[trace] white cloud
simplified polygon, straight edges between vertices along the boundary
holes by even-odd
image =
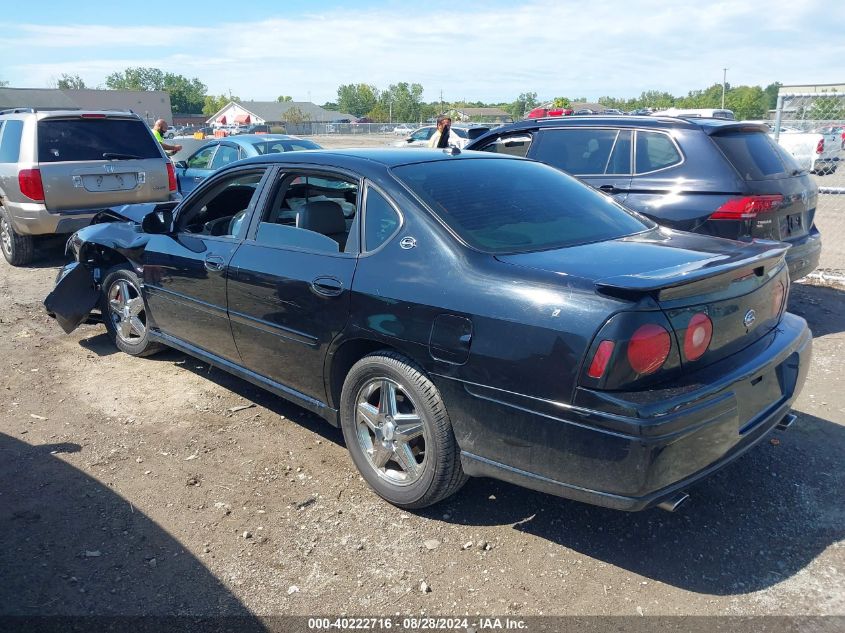
[[[441,89],[445,100],[511,100],[519,93],[530,89],[542,96],[633,96],[649,88],[680,94],[721,81],[721,69],[727,66],[730,83],[765,85],[777,79],[785,83],[841,82],[845,44],[834,25],[845,23],[845,4],[816,0],[797,2],[790,0],[672,4],[659,0],[632,3],[598,0],[588,3],[530,2],[508,8],[462,7],[459,3],[447,14],[435,19],[413,19],[399,7],[267,19],[188,28],[149,26],[112,27],[100,24],[59,26],[7,25],[7,36],[0,49],[5,58],[4,79],[21,86],[44,86],[61,73],[78,74],[91,85],[102,83],[108,73],[131,66],[151,66],[201,79],[213,93],[233,92],[243,98],[272,99],[283,93],[320,102],[334,98],[340,83],[367,82],[382,88],[398,81],[419,82],[426,88],[426,99],[437,100]]]

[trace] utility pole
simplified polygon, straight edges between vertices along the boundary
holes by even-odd
[[[723,68],[723,75],[722,90],[721,105],[721,109],[725,109],[725,102],[726,80],[726,72],[729,68]]]

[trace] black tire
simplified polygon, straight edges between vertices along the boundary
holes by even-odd
[[[147,307],[141,292],[141,282],[137,275],[127,266],[115,266],[108,271],[103,282],[100,301],[103,318],[108,335],[117,348],[126,353],[135,356],[148,356],[156,353],[164,349],[161,344],[150,341],[149,329],[147,325]],[[137,322],[132,320],[133,315]]]
[[[4,207],[0,206],[0,250],[8,263],[14,266],[23,266],[29,264],[35,257],[34,238],[29,235],[21,235],[15,232],[10,219]]]
[[[384,499],[401,508],[416,509],[432,505],[456,493],[468,479],[461,467],[459,450],[448,413],[437,389],[419,367],[399,353],[383,350],[364,357],[351,368],[344,382],[341,398],[341,425],[347,447],[355,465],[368,484]],[[395,418],[382,412],[390,407],[382,407],[382,393],[393,394]],[[374,425],[379,431],[363,421],[363,413],[378,410],[380,422]],[[408,441],[412,432],[408,429],[418,425],[421,434]],[[406,467],[409,454],[417,465]],[[379,468],[376,463],[385,460],[385,464]]]

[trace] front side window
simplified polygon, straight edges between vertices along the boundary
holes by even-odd
[[[43,119],[38,122],[38,161],[44,162],[84,161],[118,159],[144,159],[161,158],[161,150],[145,123],[138,119],[107,118],[94,117],[90,118],[51,118]]]
[[[609,164],[609,160],[620,132],[614,129],[573,128],[544,130],[532,153],[532,158],[579,176],[605,174]]]
[[[253,206],[258,195],[258,186],[267,169],[259,169],[232,175],[218,181],[195,203],[179,215],[177,226],[180,231],[199,235],[232,238],[241,236],[246,226],[249,210]]]
[[[239,148],[224,144],[221,144],[215,154],[211,164],[211,169],[219,169],[239,160]]]
[[[682,162],[682,157],[677,147],[668,134],[641,130],[636,132],[636,173],[641,174],[664,169]]]
[[[532,161],[489,158],[464,158],[395,167],[392,173],[412,191],[448,226],[473,248],[490,253],[509,253],[545,250],[619,238],[653,228],[654,223],[626,211],[606,196],[551,167]]]
[[[214,144],[203,148],[189,158],[187,162],[188,168],[195,169],[210,169],[211,160],[218,145]]]
[[[429,140],[434,133],[436,128],[432,127],[427,127],[418,130],[411,135],[411,139],[415,141],[425,141]]]
[[[359,185],[357,181],[345,177],[322,173],[286,172],[280,176],[269,204],[263,215],[255,237],[256,243],[278,247],[293,247],[326,253],[357,252],[358,246],[356,223],[358,204]]]

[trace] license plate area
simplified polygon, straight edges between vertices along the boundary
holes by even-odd
[[[737,390],[737,400],[739,407],[740,436],[745,434],[754,428],[758,423],[766,418],[766,413],[775,405],[779,405],[784,397],[784,387],[781,368],[777,369],[753,376],[745,381]]]
[[[782,237],[785,238],[793,237],[806,234],[807,232],[803,215],[803,213],[794,213],[781,217],[780,222],[780,232]]]
[[[84,188],[90,192],[99,192],[122,191],[131,190],[136,188],[138,184],[137,174],[133,172],[128,173],[85,175],[81,177]]]

